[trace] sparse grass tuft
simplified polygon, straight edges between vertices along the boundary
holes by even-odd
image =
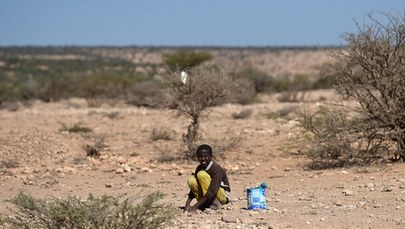
[[[76,123],[72,125],[74,126],[67,126],[66,124],[62,123],[61,122],[62,128],[61,126],[60,131],[66,131],[72,133],[80,133],[78,132],[85,133],[92,132],[92,129],[88,127],[84,126],[83,127],[80,123]]]
[[[105,138],[104,137],[100,137],[98,138],[93,139],[93,144],[86,144],[86,146],[84,148],[87,154],[87,156],[92,157],[99,157],[102,150],[108,146],[104,143]]]
[[[20,165],[19,164],[18,160],[14,158],[15,159],[9,159],[11,158],[0,161],[0,168],[16,168]]]
[[[274,120],[275,120],[279,118],[280,118],[280,114],[276,112],[269,112],[262,115],[267,119]]]

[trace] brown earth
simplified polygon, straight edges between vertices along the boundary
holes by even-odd
[[[307,158],[297,153],[303,145],[298,122],[288,115],[285,119],[267,119],[265,114],[298,107],[316,107],[321,97],[326,98],[325,103],[339,100],[331,90],[311,92],[304,103],[279,103],[275,96],[261,96],[261,103],[244,106],[229,104],[213,108],[201,122],[201,136],[205,142],[219,144],[240,136],[240,145],[221,155],[217,155],[216,160],[227,169],[232,189],[232,202],[220,209],[192,215],[181,213],[176,220],[174,228],[405,228],[405,164],[311,171],[303,169]],[[88,107],[84,100],[73,99],[56,103],[35,102],[31,107],[22,107],[14,112],[0,109],[0,153],[2,165],[0,172],[0,214],[9,215],[9,204],[4,201],[23,191],[38,197],[64,197],[71,195],[86,197],[89,193],[129,197],[137,195],[144,196],[151,192],[159,190],[167,194],[163,201],[183,206],[188,192],[186,180],[197,165],[196,161],[170,160],[181,154],[181,137],[190,121],[185,118],[173,116],[171,112],[135,107],[119,103],[114,106]],[[267,210],[247,210],[246,188],[258,186],[261,182],[267,182]],[[103,138],[105,146],[98,159],[86,156],[85,145],[91,145]],[[60,130],[64,125],[69,127],[75,124],[93,129],[91,133],[73,133]],[[173,139],[153,141],[151,137],[153,130],[166,130]],[[251,108],[252,116],[242,119],[233,119],[232,114]]]

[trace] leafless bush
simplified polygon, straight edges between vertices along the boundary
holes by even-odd
[[[105,137],[95,137],[92,144],[87,144],[84,146],[85,152],[86,150],[86,155],[90,157],[98,157],[101,155],[101,151],[108,146],[104,143]]]
[[[157,151],[159,155],[157,159],[158,162],[163,163],[177,161],[182,158],[184,157],[184,155],[177,153],[178,149],[173,149],[172,144],[168,145],[169,144],[164,144],[160,143],[158,144],[154,144],[154,149],[157,150]]]
[[[187,133],[183,137],[183,141],[187,144],[190,155],[193,151],[197,137],[200,123],[200,117],[207,114],[206,112],[211,107],[238,100],[253,93],[253,89],[251,84],[241,80],[235,80],[226,72],[217,67],[198,66],[187,71],[188,75],[186,81],[182,82],[180,71],[172,71],[168,70],[168,74],[164,75],[165,95],[165,99],[160,101],[160,105],[164,108],[172,109],[177,111],[177,115],[182,115],[191,119],[191,123],[188,127]]]
[[[374,123],[365,121],[360,113],[350,114],[349,109],[337,108],[328,108],[324,107],[316,112],[301,111],[302,122],[302,127],[307,131],[310,142],[309,147],[303,149],[304,153],[312,160],[307,166],[311,169],[323,169],[335,167],[341,167],[355,165],[363,165],[373,163],[387,158],[389,146],[385,140],[375,138],[374,136],[379,135],[379,131],[373,129]]]
[[[397,15],[380,13],[388,20],[386,24],[381,23],[382,20],[378,20],[371,14],[368,15],[373,25],[357,25],[358,29],[358,34],[348,33],[342,37],[348,42],[348,48],[337,51],[332,54],[336,59],[338,63],[333,67],[337,90],[341,95],[353,98],[361,105],[354,111],[364,114],[358,122],[365,125],[360,130],[357,125],[351,130],[356,130],[356,136],[368,139],[375,144],[384,142],[388,149],[390,145],[396,145],[392,151],[398,159],[405,160],[405,63],[405,11],[403,15]]]

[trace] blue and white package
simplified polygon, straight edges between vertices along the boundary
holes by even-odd
[[[248,204],[247,208],[250,209],[266,209],[266,198],[265,189],[268,188],[268,187],[266,183],[262,183],[260,186],[253,188],[247,188],[247,200]]]

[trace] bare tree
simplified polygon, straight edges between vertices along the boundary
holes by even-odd
[[[215,66],[198,66],[188,70],[186,74],[176,71],[168,70],[168,74],[164,75],[165,95],[165,100],[160,102],[163,107],[176,110],[176,114],[185,116],[191,119],[191,123],[188,127],[187,132],[183,137],[183,140],[187,145],[190,154],[195,147],[194,144],[197,138],[201,116],[206,114],[210,107],[216,106],[228,102],[234,102],[247,96],[252,96],[253,88],[251,84],[245,81],[233,79],[228,73]]]
[[[365,25],[361,26],[357,23],[358,34],[350,33],[344,34],[343,38],[348,42],[347,48],[337,51],[333,55],[336,59],[338,63],[334,66],[336,81],[336,87],[338,92],[342,95],[354,98],[360,105],[356,112],[364,114],[362,119],[358,121],[368,125],[363,125],[363,129],[356,132],[364,138],[373,139],[380,142],[382,141],[389,145],[394,145],[396,158],[405,160],[405,10],[404,15],[387,13],[380,13],[386,19],[386,23],[382,23],[381,19],[377,20],[372,13],[368,15],[373,25]]]

